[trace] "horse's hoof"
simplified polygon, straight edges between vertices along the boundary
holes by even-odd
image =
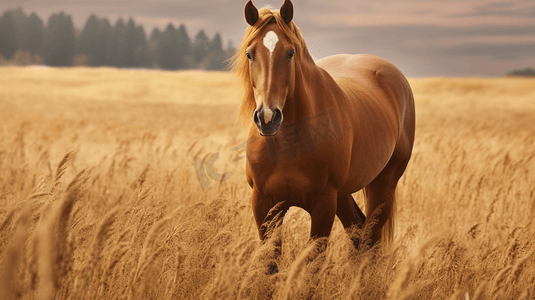
[[[360,240],[361,239],[354,239],[353,241],[353,245],[356,250],[359,250]]]
[[[366,248],[363,249],[367,250],[372,249],[375,244],[373,241],[369,241],[367,244],[362,243],[361,245],[361,239],[354,239],[353,242],[353,244],[356,250],[362,250],[358,248],[360,247],[358,246],[362,246]]]
[[[267,275],[273,275],[279,272],[277,264],[274,262],[273,262],[269,264],[268,267]]]

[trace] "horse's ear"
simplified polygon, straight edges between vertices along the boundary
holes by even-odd
[[[282,19],[286,22],[284,23],[289,24],[292,20],[294,11],[292,2],[289,0],[285,0],[285,1],[281,8],[280,7],[280,12]]]
[[[250,25],[252,26],[258,21],[259,17],[258,11],[256,7],[253,4],[251,0],[249,0],[245,6],[245,12],[244,10],[246,22]]]

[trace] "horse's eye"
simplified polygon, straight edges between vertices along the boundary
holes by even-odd
[[[252,60],[252,56],[248,51],[246,54],[248,59],[251,60]]]
[[[292,59],[294,55],[295,51],[292,49],[293,50],[289,50],[287,56],[288,61],[291,62]]]

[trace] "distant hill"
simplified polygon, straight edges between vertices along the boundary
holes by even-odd
[[[529,68],[511,70],[506,73],[506,76],[513,77],[535,77],[535,69],[533,68],[527,67]]]

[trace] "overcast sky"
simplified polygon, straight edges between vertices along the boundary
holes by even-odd
[[[340,0],[336,1],[314,0],[294,0],[294,20],[301,29],[312,55],[318,58],[339,53],[366,53],[380,56],[394,62],[408,77],[445,76],[502,76],[508,70],[527,67],[535,67],[535,0],[435,0],[431,1],[417,0]],[[26,13],[36,12],[45,22],[52,13],[62,11],[72,16],[76,27],[81,29],[90,14],[94,13],[99,17],[105,17],[114,23],[119,17],[132,18],[145,27],[148,36],[154,27],[164,28],[171,21],[174,25],[185,24],[192,39],[202,27],[211,38],[218,31],[225,41],[232,40],[235,46],[239,43],[247,26],[242,15],[245,0],[19,0],[0,0],[0,12],[12,8],[22,7]],[[278,9],[284,0],[274,1],[258,0],[253,3],[259,8],[269,5]]]

